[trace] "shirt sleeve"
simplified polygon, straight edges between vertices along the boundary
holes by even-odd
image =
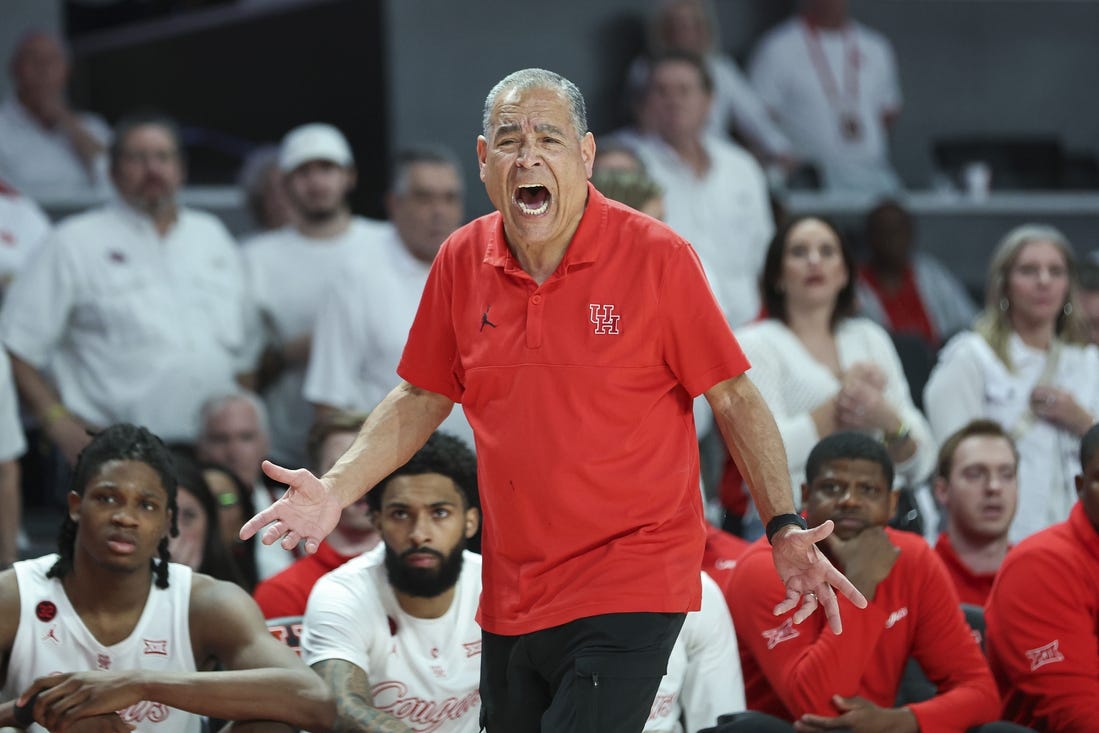
[[[322,577],[315,585],[309,599],[304,617],[301,644],[301,658],[310,666],[321,661],[336,659],[352,663],[364,671],[370,680],[371,673],[368,649],[378,642],[379,631],[388,634],[388,626],[383,614],[361,602],[361,596],[352,590],[349,583],[329,577]],[[369,579],[357,577],[354,579],[365,586]]]
[[[790,154],[794,147],[776,124],[759,96],[732,59],[722,56],[714,58],[715,81],[718,93],[723,95],[726,106],[725,113],[734,120],[736,126],[770,155]]]
[[[454,402],[460,403],[464,390],[464,385],[452,315],[453,295],[453,239],[443,244],[432,265],[397,371],[401,378],[416,386],[445,396]]]
[[[906,376],[892,340],[884,329],[869,320],[860,320],[871,342],[870,353],[875,361],[881,366],[886,376],[885,398],[899,414],[900,418],[910,431],[910,437],[916,446],[916,451],[911,457],[896,466],[896,473],[903,477],[907,486],[915,486],[929,476],[934,467],[937,456],[937,444],[932,436],[929,424],[912,400]]]
[[[839,637],[826,628],[823,613],[816,613],[799,625],[793,625],[793,611],[779,618],[771,611],[785,596],[785,590],[775,571],[770,553],[763,551],[752,551],[738,562],[729,585],[728,597],[741,650],[758,664],[768,683],[795,719],[806,713],[833,717],[837,713],[831,701],[833,695],[854,696],[858,694],[862,675],[870,666],[875,648],[889,614],[873,602],[864,610],[857,609],[843,596],[837,596],[845,631]]]
[[[743,681],[736,638],[731,617],[720,589],[712,579],[702,574],[702,599],[700,611],[688,615],[684,630],[687,665],[682,691],[682,705],[688,733],[693,733],[716,725],[719,715],[746,710]],[[690,629],[685,628],[687,623],[692,624]]]
[[[971,341],[982,337],[972,332],[966,332],[954,338],[942,349],[938,362],[930,374],[924,393],[924,405],[933,436],[940,442],[972,420],[981,416],[984,412],[985,379],[979,356],[974,351],[978,346]]]
[[[23,430],[19,418],[18,402],[11,372],[10,363],[6,352],[0,351],[0,461],[8,461],[16,459],[24,453],[26,446]]]
[[[742,343],[753,365],[748,374],[772,412],[784,445],[790,473],[795,476],[803,473],[807,457],[820,438],[809,410],[795,409],[790,403],[789,396],[801,394],[788,373],[787,366],[791,361],[790,355],[783,352],[780,342],[768,337],[768,329],[764,323],[760,326],[746,331],[742,334]],[[794,493],[799,496],[800,486],[793,486]]]
[[[358,317],[353,295],[356,291],[355,284],[349,276],[339,277],[326,295],[318,312],[313,330],[311,350],[305,377],[303,391],[307,400],[313,403],[346,409],[358,404],[363,389],[356,375],[359,367],[362,350],[360,346],[365,326]]]
[[[661,320],[665,358],[670,368],[691,397],[696,397],[720,382],[743,374],[749,367],[748,361],[736,340],[706,279],[698,255],[686,242],[679,240],[672,248],[665,265],[661,285]]]
[[[0,337],[5,347],[37,369],[44,368],[53,350],[65,331],[76,299],[75,292],[77,285],[75,267],[68,256],[62,232],[55,230],[32,255],[26,266],[15,278],[5,296],[4,306],[0,311]]]
[[[920,569],[919,588],[914,595],[921,599],[913,643],[913,655],[938,691],[931,699],[908,706],[916,717],[921,731],[954,731],[961,733],[971,727],[994,720],[999,716],[999,698],[988,664],[964,618],[957,595],[949,576],[939,557],[929,547],[908,567]],[[915,584],[917,578],[911,576],[907,582]]]
[[[768,35],[759,44],[751,59],[748,74],[751,84],[768,110],[773,116],[784,104],[784,71],[785,63],[776,36]]]
[[[1004,697],[1005,715],[1012,720],[1024,721],[1038,729],[1070,733],[1089,733],[1099,730],[1099,638],[1095,589],[1096,566],[1086,567],[1067,566],[1063,555],[1053,548],[1033,547],[1027,554],[1014,557],[1010,553],[999,573],[987,606],[987,624],[989,657]],[[1079,569],[1091,574],[1077,575]]]

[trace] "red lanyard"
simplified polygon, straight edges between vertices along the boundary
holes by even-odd
[[[859,93],[858,83],[859,57],[858,49],[849,26],[845,26],[842,32],[844,48],[844,93],[842,97],[830,65],[821,45],[817,30],[807,22],[802,22],[806,45],[818,79],[828,99],[836,109],[854,113],[857,109]],[[841,103],[845,101],[849,103],[849,108]]]

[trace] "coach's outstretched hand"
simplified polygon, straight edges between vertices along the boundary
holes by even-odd
[[[241,540],[247,540],[265,526],[271,524],[261,536],[261,541],[268,546],[279,540],[284,549],[291,550],[304,540],[306,553],[316,553],[322,540],[336,527],[343,507],[324,482],[305,469],[290,470],[265,460],[262,465],[263,470],[271,479],[290,486],[283,496],[271,506],[259,512],[244,524],[240,532]]]
[[[858,608],[865,608],[868,602],[861,592],[825,557],[815,544],[831,535],[835,525],[830,519],[815,527],[804,531],[796,527],[785,528],[774,537],[772,553],[776,569],[786,588],[786,598],[774,608],[774,615],[781,615],[797,607],[800,601],[804,600],[793,616],[794,623],[800,623],[810,616],[819,606],[823,607],[832,631],[837,634],[842,633],[842,622],[834,588],[844,595]]]

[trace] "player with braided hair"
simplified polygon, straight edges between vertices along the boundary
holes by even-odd
[[[176,475],[171,455],[160,439],[144,428],[120,423],[98,433],[79,455],[68,500],[68,513],[61,527],[58,553],[18,563],[0,575],[0,701],[0,728],[15,725],[38,732],[93,729],[121,733],[133,729],[163,733],[199,733],[202,715],[229,721],[272,721],[255,726],[265,730],[328,730],[335,716],[334,704],[322,681],[288,649],[269,635],[258,609],[244,590],[171,562],[166,540],[176,532]],[[205,672],[216,665],[226,671]]]

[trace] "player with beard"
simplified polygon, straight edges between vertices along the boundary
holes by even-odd
[[[352,560],[319,580],[310,596],[301,644],[302,656],[329,685],[338,702],[336,730],[429,731],[436,733],[474,733],[479,732],[481,631],[475,620],[481,589],[481,557],[465,549],[480,527],[475,457],[466,445],[455,437],[436,431],[419,451],[366,496],[384,544]]]

